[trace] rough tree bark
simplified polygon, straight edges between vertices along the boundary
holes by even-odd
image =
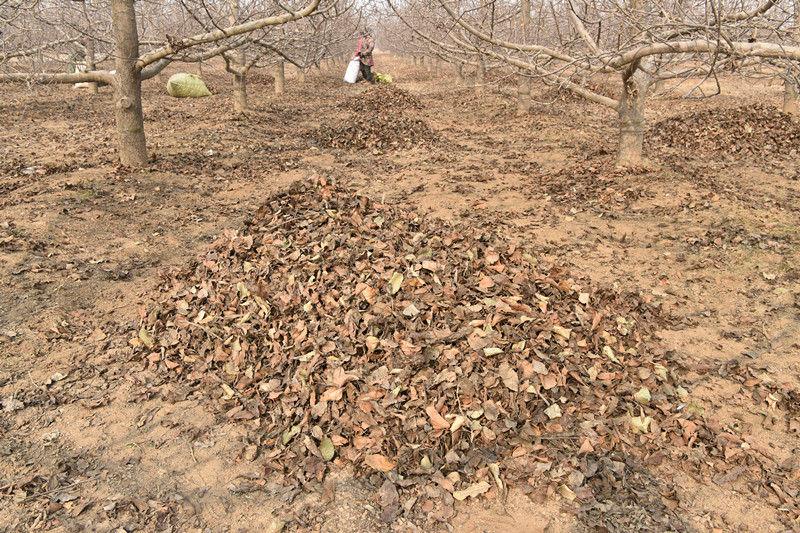
[[[121,164],[133,166],[145,166],[148,162],[143,120],[141,89],[141,76],[136,66],[139,55],[139,41],[133,0],[111,0],[112,18],[113,22],[116,52],[116,73],[115,112]]]
[[[486,66],[485,57],[482,55],[479,60],[479,63],[477,75],[477,81],[478,85],[477,87],[478,91],[485,91],[486,75]]]
[[[529,112],[531,104],[531,80],[529,71],[522,71],[520,74],[520,82],[518,88],[518,93],[517,110],[521,115]],[[528,44],[528,35],[531,23],[531,13],[530,0],[521,0],[523,44]]]
[[[794,115],[798,115],[798,99],[800,99],[800,70],[793,63],[787,70],[784,79],[784,93],[783,112]],[[800,35],[800,9],[800,2],[796,0],[792,3],[793,9],[794,27],[792,31],[793,36],[796,40]]]
[[[243,113],[247,112],[249,108],[248,105],[246,80],[247,74],[244,72],[238,72],[234,74],[233,86],[234,102],[234,113]]]
[[[275,94],[280,95],[284,93],[285,89],[285,61],[279,61],[275,68]]]
[[[225,56],[226,62],[226,70],[234,75],[233,86],[234,113],[245,113],[249,110],[247,94],[247,78],[246,53],[243,47],[230,53],[230,57]],[[239,21],[240,13],[240,6],[237,0],[231,1],[231,10],[230,25],[233,26]]]
[[[798,99],[800,99],[800,78],[800,72],[797,68],[790,67],[787,72],[784,79],[784,89],[783,112],[794,115],[800,114],[798,107]]]
[[[623,73],[623,87],[618,109],[619,117],[619,143],[616,163],[620,166],[638,165],[642,163],[642,152],[644,136],[644,113],[648,88],[652,82],[652,77],[638,67],[638,63],[635,63]]]
[[[92,39],[88,39],[86,46],[86,70],[90,71],[94,71],[96,69],[95,56],[95,41]],[[98,82],[89,82],[89,94],[98,94]]]

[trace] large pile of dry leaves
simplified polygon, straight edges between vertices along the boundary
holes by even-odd
[[[674,117],[660,121],[652,126],[647,142],[652,147],[667,147],[680,150],[685,155],[696,154],[721,153],[733,155],[744,154],[760,155],[775,154],[787,155],[800,149],[800,125],[796,119],[772,106],[757,104],[728,109],[713,109],[694,112],[687,116]]]
[[[453,514],[453,501],[484,494],[491,498],[513,482],[532,493],[540,488],[590,506],[606,492],[613,493],[626,486],[626,456],[651,466],[668,459],[692,458],[699,469],[723,471],[749,454],[740,437],[709,426],[678,381],[678,370],[663,349],[649,339],[648,329],[660,324],[657,311],[639,297],[592,286],[544,258],[530,256],[500,236],[465,226],[451,225],[371,201],[318,178],[270,198],[244,230],[227,232],[189,268],[164,274],[160,306],[147,315],[134,342],[149,365],[178,381],[202,387],[219,413],[231,421],[246,420],[260,428],[257,443],[265,474],[299,488],[321,484],[330,468],[350,465],[382,488],[377,495],[385,521],[403,515],[448,520]],[[662,509],[671,496],[656,496]]]
[[[350,116],[333,124],[327,124],[310,133],[312,140],[324,147],[386,150],[407,149],[415,146],[428,144],[435,140],[435,133],[425,121],[415,116],[414,112],[422,108],[419,102],[407,92],[389,85],[375,85],[354,97],[343,102],[340,106],[348,110]]]

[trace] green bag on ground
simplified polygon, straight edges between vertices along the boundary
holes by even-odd
[[[208,96],[212,94],[199,76],[193,74],[179,73],[170,77],[167,83],[167,90],[170,96],[178,98],[196,98]]]
[[[372,76],[374,82],[389,84],[393,83],[393,79],[391,75],[374,72]]]

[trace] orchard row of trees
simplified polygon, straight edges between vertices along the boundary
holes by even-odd
[[[247,109],[246,77],[251,68],[277,64],[276,79],[281,80],[286,61],[304,70],[324,59],[352,53],[352,39],[368,19],[378,23],[379,47],[403,54],[449,63],[459,72],[475,71],[481,84],[488,69],[498,69],[518,79],[518,110],[528,112],[533,79],[559,87],[615,111],[619,117],[618,164],[638,164],[643,156],[644,116],[648,95],[680,88],[688,97],[702,96],[701,83],[716,79],[721,72],[783,79],[785,86],[784,111],[796,113],[800,84],[800,27],[800,0],[245,0],[111,0],[0,0],[0,82],[72,83],[76,82],[103,83],[115,86],[114,102],[122,163],[143,166],[147,161],[141,106],[141,83],[175,61],[197,62],[221,55],[233,79],[234,108],[241,111]],[[613,75],[620,82],[613,95],[597,90],[596,77]],[[76,49],[83,54],[86,71],[68,72],[53,59],[74,62]],[[97,68],[113,60],[113,68]]]
[[[683,86],[688,96],[698,96],[701,82],[713,79],[719,88],[718,75],[723,71],[785,80],[784,111],[797,113],[800,50],[798,43],[799,0],[609,0],[433,0],[427,3],[408,0],[386,0],[395,18],[393,31],[385,32],[391,39],[392,49],[451,63],[460,69],[467,65],[477,69],[482,80],[487,68],[498,67],[519,76],[518,109],[525,113],[530,106],[532,78],[571,91],[579,96],[614,110],[619,115],[619,142],[616,162],[622,165],[641,163],[644,132],[644,117],[647,95]],[[618,94],[612,96],[593,90],[597,76],[611,74],[619,78]]]
[[[235,110],[247,110],[246,76],[254,67],[277,65],[276,74],[283,74],[283,65],[287,62],[305,70],[327,58],[341,55],[352,46],[352,37],[364,23],[352,0],[170,0],[165,2],[145,0],[0,0],[0,82],[55,83],[88,83],[94,92],[98,83],[114,86],[114,105],[121,163],[140,167],[148,162],[142,110],[141,82],[157,75],[171,62],[198,62],[221,56],[233,78]]]

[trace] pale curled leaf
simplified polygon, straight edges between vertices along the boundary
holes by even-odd
[[[390,279],[391,290],[391,294],[395,294],[399,291],[404,280],[404,276],[399,272],[395,272]]]
[[[235,395],[235,391],[228,385],[224,383],[220,385],[222,386],[221,387],[225,393],[221,398],[222,400],[226,401],[232,399]]]
[[[493,463],[489,465],[489,469],[499,489],[503,491],[504,484],[500,476],[500,469],[498,463]]]
[[[237,283],[237,290],[241,299],[244,299],[250,296],[251,294],[250,290],[249,290],[244,282],[241,281]]]
[[[466,424],[467,420],[465,417],[461,415],[456,415],[458,416],[455,416],[452,423],[450,427],[450,431],[453,432],[457,431],[460,428]]]
[[[286,522],[278,520],[273,520],[270,524],[267,530],[267,533],[278,533],[282,532],[286,524]]]
[[[139,330],[138,337],[140,341],[148,348],[153,348],[154,345],[154,341],[145,327],[143,327]]]
[[[322,457],[325,461],[329,461],[333,459],[335,453],[335,449],[331,439],[326,437],[319,443],[319,450]]]
[[[295,436],[300,432],[300,426],[298,425],[293,426],[287,431],[283,434],[281,440],[283,445],[285,445]]]
[[[403,311],[403,315],[409,317],[413,318],[419,314],[419,311],[417,307],[412,303],[407,306]]]
[[[568,340],[570,338],[572,330],[561,326],[556,325],[552,327],[553,334],[554,333]]]
[[[630,422],[632,429],[633,433],[647,433],[649,429],[649,425],[653,420],[650,416],[641,416],[633,417]]]
[[[636,402],[642,405],[649,406],[651,399],[651,393],[647,387],[642,387],[633,395]]]
[[[373,352],[378,346],[381,340],[374,336],[367,336],[365,340],[365,342],[369,352]]]
[[[489,483],[485,481],[481,481],[471,485],[465,489],[460,491],[456,491],[452,494],[455,500],[462,501],[469,497],[474,497],[489,491],[491,487]]]
[[[552,420],[558,418],[562,416],[561,407],[557,404],[553,404],[544,411],[547,416]]]
[[[567,485],[562,484],[557,490],[558,494],[570,501],[575,500],[576,496],[575,492],[570,489]]]

